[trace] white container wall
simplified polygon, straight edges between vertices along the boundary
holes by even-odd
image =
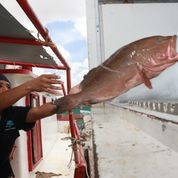
[[[118,49],[123,46],[129,43],[142,38],[155,35],[164,35],[166,36],[171,35],[178,34],[178,21],[176,17],[178,16],[178,3],[165,3],[123,4],[101,4],[94,3],[95,1],[91,0],[87,2],[87,16],[89,52],[89,58],[90,68],[96,67],[100,63],[105,60]],[[163,100],[174,100],[178,98],[178,85],[176,81],[176,77],[178,74],[178,65],[174,65],[166,70],[157,78],[152,80],[153,84],[153,89],[151,90],[147,89],[143,84],[131,90],[117,99],[120,101],[126,101],[130,99],[134,100],[138,99]],[[91,18],[91,12],[96,15]],[[95,7],[91,6],[95,4]]]

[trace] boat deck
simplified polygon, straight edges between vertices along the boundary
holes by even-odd
[[[144,178],[148,178],[152,177],[157,178],[177,178],[178,172],[178,153],[170,147],[165,145],[136,126],[132,123],[125,119],[126,116],[124,112],[115,112],[111,108],[107,109],[104,107],[93,107],[92,110],[92,124],[94,136],[95,152],[95,161],[92,162],[97,162],[97,165],[95,165],[95,178]],[[60,139],[70,135],[64,134],[59,133],[55,135],[56,141],[53,147],[40,164],[36,168],[31,174],[30,178],[35,178],[35,171],[46,172],[52,172],[58,174],[63,174],[60,176],[55,176],[62,178],[73,178],[73,173],[75,165],[73,160],[70,169],[66,168],[70,160],[71,150],[68,146],[70,144],[70,140],[66,141]],[[152,127],[151,131],[155,132],[154,128]],[[166,135],[166,132],[161,133]],[[134,114],[132,119],[134,120]],[[49,145],[45,145],[46,147]]]
[[[74,172],[75,163],[74,163],[73,159],[72,159],[70,168],[68,165],[70,163],[71,157],[71,147],[69,147],[67,146],[71,144],[71,141],[69,140],[62,140],[63,138],[71,136],[68,134],[58,132],[54,135],[53,135],[56,139],[56,140],[53,146],[46,155],[40,163],[30,174],[29,178],[36,178],[36,174],[35,174],[37,171],[42,172],[49,173],[62,174],[59,176],[55,176],[55,178],[59,177],[62,178],[73,178]],[[48,141],[49,143],[51,142],[50,138],[43,146],[47,148],[48,146]],[[44,149],[45,151],[45,148]]]
[[[93,115],[94,142],[96,145],[96,151],[95,156],[97,156],[97,160],[98,178],[148,178],[152,177],[157,178],[177,178],[178,174],[178,153],[174,151],[169,147],[164,145],[160,142],[133,125],[133,124],[121,118],[124,116],[117,114],[111,110],[107,110],[104,108],[97,107],[92,109]]]

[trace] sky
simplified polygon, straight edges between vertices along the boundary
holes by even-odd
[[[88,70],[87,41],[86,23],[85,12],[85,0],[45,0],[41,1],[37,0],[27,0],[32,8],[43,25],[45,27],[48,29],[50,36],[53,41],[57,46],[59,50],[71,68],[71,76],[72,86],[78,84],[82,79],[84,74],[86,74]],[[37,32],[31,23],[26,17],[16,1],[14,0],[10,2],[6,0],[1,0],[2,5],[21,23],[35,35]],[[61,75],[62,79],[64,78],[63,73],[59,73],[55,71],[56,72],[49,70],[37,68],[39,69],[34,71],[39,75],[45,72],[50,73],[56,73]],[[55,57],[54,54],[49,52]]]

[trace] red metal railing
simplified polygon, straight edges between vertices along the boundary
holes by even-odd
[[[79,141],[79,143],[77,143],[77,142],[73,144],[72,148],[74,153],[75,165],[74,178],[85,178],[86,176],[85,177],[86,169],[86,165],[87,167],[84,155],[83,147],[80,143],[80,132],[79,131],[75,121],[74,121],[72,112],[70,110],[69,112],[69,120],[71,132],[72,139],[78,141]]]
[[[74,178],[85,178],[86,170],[86,163],[84,155],[83,146],[80,144],[76,144],[73,149],[74,149],[75,162],[76,164],[74,175]],[[74,129],[75,135],[75,139],[80,140],[80,134],[77,126],[75,122],[74,124]]]
[[[0,37],[0,42],[5,43],[20,44],[30,45],[45,46],[49,46],[50,44],[51,43],[46,43],[46,41],[37,40],[27,39],[18,38],[8,37]]]
[[[32,9],[27,0],[17,0],[18,3],[24,11],[28,17],[34,25],[38,31],[44,39],[46,42],[50,42],[50,43],[54,44],[49,35],[47,29],[45,29],[37,17],[35,13]],[[56,55],[60,60],[66,68],[70,68],[66,61],[65,60],[56,47],[57,46],[51,46],[51,48]]]
[[[17,0],[17,1],[28,17],[34,25],[40,34],[44,39],[47,43],[49,43],[54,44],[49,35],[47,29],[44,28],[39,20],[32,9],[27,1],[28,0]],[[65,67],[66,67],[67,83],[67,91],[69,92],[71,88],[71,83],[70,72],[70,68],[69,66],[63,57],[60,53],[55,45],[50,45],[50,47],[54,53]]]
[[[83,148],[82,144],[80,140],[80,134],[76,123],[73,119],[73,117],[72,113],[69,113],[69,119],[71,131],[72,139],[72,148],[74,153],[75,167],[74,174],[74,178],[85,178],[86,172],[86,162],[85,160]]]
[[[0,64],[15,65],[17,65],[29,67],[37,67],[46,68],[57,69],[61,70],[65,70],[67,69],[63,66],[55,66],[44,64],[35,64],[31,63],[21,62],[7,61],[9,59],[3,59],[5,60],[0,60]]]
[[[20,6],[24,11],[27,16],[31,21],[38,31],[41,36],[43,37],[44,41],[40,40],[34,40],[9,37],[0,37],[0,42],[5,43],[23,44],[30,45],[38,45],[47,46],[51,48],[51,49],[60,61],[64,66],[53,66],[41,64],[36,64],[21,62],[16,62],[6,61],[6,59],[2,60],[0,60],[0,64],[5,64],[18,65],[34,67],[51,68],[66,70],[67,93],[68,92],[69,92],[71,88],[71,79],[70,68],[69,66],[59,51],[55,44],[51,39],[48,33],[48,30],[45,28],[43,26],[32,9],[27,0],[17,0],[17,1]]]
[[[0,37],[0,41],[6,43],[24,44],[31,45],[38,45],[49,46],[54,53],[60,61],[64,66],[53,66],[42,64],[38,64],[18,62],[8,61],[4,60],[0,60],[0,63],[3,64],[19,65],[29,67],[35,67],[50,68],[57,69],[66,70],[67,93],[70,93],[69,92],[71,88],[71,79],[70,68],[69,66],[63,57],[58,50],[56,46],[51,39],[48,33],[47,29],[44,28],[32,9],[27,1],[28,0],[17,0],[18,3],[36,28],[41,36],[43,37],[44,41],[38,40],[19,39],[15,38],[4,37]],[[86,167],[84,155],[83,148],[81,144],[74,144],[73,147],[74,154],[76,167],[75,166],[74,178],[85,178],[85,173]],[[75,140],[80,140],[80,135],[76,124],[73,119],[72,114],[73,113],[69,112],[69,118],[71,133],[72,138],[77,139]],[[62,84],[62,89],[65,97],[66,93],[65,90],[63,85]]]

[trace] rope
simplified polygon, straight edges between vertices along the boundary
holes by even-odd
[[[50,41],[49,40],[49,33],[47,28],[45,28],[46,34],[46,36],[44,40],[46,41],[42,41],[40,38],[40,34],[38,31],[37,36],[37,41],[41,43],[42,45],[51,47],[52,48],[57,48],[55,43],[54,43]]]
[[[84,146],[85,143],[83,142],[87,140],[85,140],[80,138],[81,139],[77,139],[72,137],[63,137],[65,138],[61,138],[61,140],[71,140],[72,144],[68,146],[71,147],[77,144]]]
[[[82,139],[78,139],[71,137],[63,137],[65,138],[61,138],[61,140],[71,140],[72,144],[68,146],[73,148],[73,146],[78,144],[82,146],[84,146],[85,143],[83,142],[87,140]],[[81,157],[82,155],[84,162],[85,160],[85,163],[86,167],[85,165],[86,170],[85,168],[86,172],[87,178],[89,178],[89,175],[87,165],[86,160],[80,149],[78,149],[78,150],[80,154]],[[73,155],[74,155],[74,150],[72,149],[71,157],[69,162],[67,166],[69,169],[71,167]]]
[[[72,164],[72,160],[74,153],[73,148],[71,154],[71,155],[68,165],[67,164],[68,170],[70,168]]]

